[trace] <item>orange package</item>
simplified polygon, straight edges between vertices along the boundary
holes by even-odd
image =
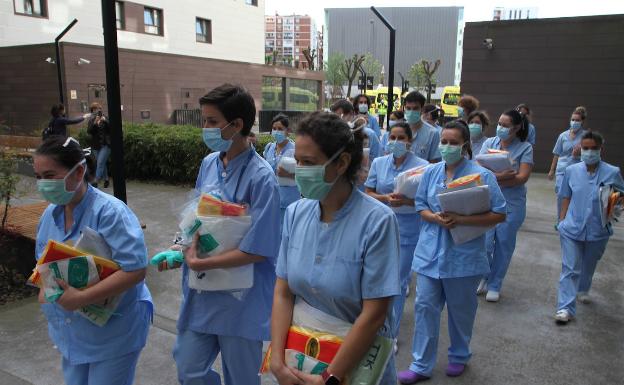
[[[201,217],[208,216],[243,216],[247,215],[247,210],[246,206],[229,202],[223,201],[212,195],[208,194],[202,194],[199,201],[197,209],[197,215]]]
[[[509,152],[505,150],[492,149],[488,149],[488,153],[491,154],[508,154]]]
[[[612,218],[614,210],[615,207],[618,202],[620,196],[620,192],[613,192],[609,197],[609,198],[607,206],[607,216],[608,218]]]
[[[37,266],[52,262],[91,254],[53,240],[49,240],[42,254],[42,257],[37,261]],[[103,258],[97,256],[93,256],[94,261],[98,270],[99,279],[102,280],[120,269],[119,265],[113,261]],[[36,267],[28,280],[28,283],[41,288],[41,277]]]
[[[447,185],[448,190],[449,189],[461,187],[471,187],[480,186],[483,184],[481,179],[481,175],[477,173],[478,174],[472,174],[461,177],[454,180]]]

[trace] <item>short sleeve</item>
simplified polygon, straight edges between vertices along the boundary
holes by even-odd
[[[48,227],[53,225],[52,206],[48,206],[42,215],[39,222],[37,226],[37,234],[35,248],[35,257],[37,261],[40,258],[47,244],[48,238]]]
[[[268,159],[267,157],[270,152],[272,144],[273,143],[270,143],[266,145],[263,152],[263,157],[266,161]]]
[[[378,138],[381,134],[381,130],[377,119],[373,116],[369,114],[369,120],[371,129],[375,132],[375,133]]]
[[[490,211],[501,214],[506,214],[506,200],[498,184],[494,175],[489,171],[487,171],[480,174],[484,177],[485,183],[488,187],[490,192]]]
[[[400,293],[399,262],[399,231],[396,217],[391,213],[386,213],[379,221],[375,221],[370,225],[375,228],[369,228],[366,251],[363,260],[363,268],[361,280],[362,298],[367,299],[382,298],[399,295]]]
[[[415,198],[415,209],[418,213],[424,210],[430,210],[427,197],[428,193],[429,183],[430,185],[431,176],[433,167],[426,170],[419,184]]]
[[[378,172],[377,169],[382,158],[378,158],[374,160],[373,161],[369,171],[367,179],[364,184],[365,186],[372,189],[376,189],[377,185],[377,176]]]
[[[378,157],[380,156],[380,144],[379,140],[374,131],[370,130],[369,129],[367,133],[369,140],[370,152],[369,157],[371,162],[372,161]]]
[[[134,271],[147,267],[147,251],[142,230],[138,219],[132,211],[122,202],[110,202],[103,206],[99,218],[96,231],[100,234],[107,243],[111,249],[113,260],[118,263],[123,271]]]
[[[428,161],[432,161],[439,160],[441,159],[441,155],[439,151],[440,135],[435,129],[431,129],[431,137],[429,145]]]
[[[527,140],[530,144],[534,146],[536,142],[536,132],[535,127],[533,124],[529,123]]]
[[[562,135],[559,135],[553,149],[553,155],[560,156],[563,154],[563,145],[562,141],[563,139]]]
[[[559,190],[559,194],[558,194],[560,198],[571,198],[572,192],[570,185],[571,173],[572,168],[568,167],[569,168],[566,168],[561,186]]]
[[[528,143],[526,147],[523,151],[519,159],[519,162],[533,165],[534,164],[533,155],[533,146]]]
[[[613,175],[611,179],[611,184],[616,187],[620,189],[624,189],[624,181],[621,174],[620,169],[616,167],[616,171]]]
[[[490,148],[491,146],[492,140],[493,139],[489,138],[485,140],[482,146],[479,154],[486,154]]]
[[[281,218],[279,191],[276,178],[272,177],[266,177],[266,173],[257,173],[253,177],[250,193],[250,209],[252,220],[251,227],[239,245],[239,249],[245,253],[262,256],[270,260],[274,263],[279,250],[280,234],[280,216]]]
[[[387,142],[388,144],[388,139],[389,135],[387,130],[383,135],[380,143],[381,147],[381,150],[384,151],[386,150]]]
[[[199,195],[201,191],[201,188],[205,179],[208,165],[208,157],[205,157],[202,161],[196,182],[195,189],[197,194]]]

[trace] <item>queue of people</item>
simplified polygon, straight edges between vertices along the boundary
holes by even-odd
[[[460,98],[461,117],[436,127],[439,115],[418,91],[405,96],[404,111],[390,111],[387,132],[382,133],[376,118],[369,114],[365,95],[333,103],[330,112],[313,112],[292,129],[287,115],[277,114],[271,122],[272,141],[259,156],[250,135],[257,114],[252,96],[243,87],[224,83],[201,98],[202,140],[212,152],[202,161],[193,194],[207,194],[247,208],[252,223],[237,247],[203,257],[203,241],[197,233],[189,246],[172,245],[181,258],[159,262],[159,271],[182,268],[182,299],[177,326],[178,335],[172,351],[180,384],[221,384],[221,377],[213,368],[220,354],[225,385],[259,384],[264,341],[271,341],[271,350],[264,360],[280,385],[342,384],[352,374],[378,337],[390,340],[396,352],[400,324],[413,271],[416,275],[412,361],[407,369],[398,372],[391,353],[378,384],[412,384],[429,379],[436,363],[442,309],[447,306],[449,342],[447,376],[462,376],[471,357],[470,345],[480,294],[486,294],[487,302],[497,302],[513,255],[518,232],[526,216],[527,184],[534,166],[529,107],[523,104],[499,115],[495,136],[487,138],[490,118],[473,95]],[[81,291],[59,280],[64,293],[51,303],[41,289],[39,301],[48,322],[50,337],[60,351],[66,384],[132,384],[137,361],[145,344],[154,309],[145,278],[148,261],[144,238],[137,218],[126,205],[89,184],[88,161],[80,145],[73,138],[56,134],[46,139],[33,156],[38,191],[50,204],[41,219],[37,236],[36,258],[41,258],[48,240],[75,241],[88,226],[106,240],[120,271]],[[576,316],[576,302],[587,303],[593,275],[613,230],[601,217],[601,191],[606,185],[621,191],[624,187],[620,169],[601,160],[604,138],[597,132],[583,129],[587,111],[579,106],[572,114],[569,129],[558,136],[549,178],[557,177],[558,216],[556,221],[563,255],[555,320],[562,325]],[[350,326],[334,347],[332,360],[311,370],[290,364],[287,355],[294,338],[292,328],[303,304],[314,309],[319,319],[332,319]],[[470,215],[443,211],[439,196],[453,181],[475,176],[489,191],[488,211]],[[226,291],[202,291],[189,286],[189,276],[206,270],[235,268],[253,265],[253,283],[240,297]],[[99,105],[93,105],[89,130],[98,151],[97,181],[108,182],[105,166],[110,147],[109,132]],[[73,311],[114,296],[121,296],[117,309],[105,326],[96,326]],[[508,153],[512,168],[494,172],[477,163],[475,156],[494,152]],[[397,193],[395,179],[403,172],[423,168],[415,195]],[[456,243],[450,231],[460,226],[491,228],[466,242]],[[305,341],[306,354],[318,355],[322,337]]]

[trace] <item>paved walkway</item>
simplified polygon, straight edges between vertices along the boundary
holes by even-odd
[[[624,353],[624,287],[621,283],[624,272],[624,227],[619,225],[596,272],[592,294],[593,304],[579,306],[578,320],[564,327],[557,327],[553,321],[560,264],[559,239],[553,228],[556,208],[551,184],[543,176],[533,175],[529,183],[529,202],[527,218],[519,236],[517,248],[498,304],[490,304],[481,299],[472,343],[473,357],[466,374],[460,379],[450,379],[444,375],[448,342],[445,313],[443,315],[437,367],[429,384],[550,384],[555,385],[624,384],[624,368],[621,364]],[[48,339],[44,319],[34,298],[0,308],[0,385],[19,385],[23,384],[54,385],[62,383],[59,356]],[[150,268],[147,279],[155,301],[157,315],[149,337],[148,345],[141,355],[135,383],[139,385],[167,385],[177,383],[171,351],[175,338],[175,325],[180,299],[180,271],[158,272]],[[168,246],[176,227],[177,220],[173,209],[185,202],[189,189],[131,182],[128,186],[128,197],[131,207],[147,226],[145,233],[150,255]],[[413,328],[413,294],[408,300],[402,325],[397,365],[401,370],[409,364],[411,339]],[[38,199],[35,194],[25,194],[19,202],[32,203]],[[32,185],[32,180],[25,180],[24,185]]]

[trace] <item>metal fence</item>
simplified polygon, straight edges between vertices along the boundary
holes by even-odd
[[[198,127],[202,126],[201,114],[201,110],[199,109],[186,110],[182,109],[178,109],[174,111],[175,125],[192,125]]]

